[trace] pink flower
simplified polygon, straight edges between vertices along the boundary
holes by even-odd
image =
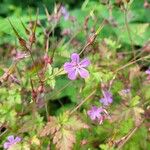
[[[68,78],[71,80],[75,80],[79,74],[81,77],[82,78],[87,78],[89,76],[89,72],[84,68],[90,65],[90,61],[86,58],[81,61],[80,60],[79,55],[77,53],[73,53],[71,56],[71,62],[66,62],[64,65],[64,69],[68,74]]]
[[[108,118],[108,114],[106,110],[101,107],[91,106],[93,107],[89,110],[88,111],[87,113],[91,119],[91,120],[96,121],[98,121],[100,125],[101,124],[102,124],[105,119]]]
[[[149,69],[144,72],[148,75],[147,79],[150,80],[150,69]]]
[[[62,14],[63,15],[65,20],[68,20],[69,18],[69,13],[65,7],[63,6],[62,5],[60,10]]]
[[[25,58],[29,56],[25,53],[23,52],[17,52],[15,55],[14,60],[20,60]]]
[[[21,138],[19,137],[14,138],[14,136],[12,134],[10,137],[9,135],[7,139],[8,141],[4,143],[4,149],[8,149],[12,146],[16,144],[21,141]]]
[[[150,75],[150,69],[149,69],[144,72],[149,75]]]
[[[107,106],[113,102],[112,94],[108,91],[103,91],[103,98],[100,99],[100,101],[103,105]]]
[[[131,91],[129,88],[128,89],[124,89],[120,92],[123,94],[129,94]]]

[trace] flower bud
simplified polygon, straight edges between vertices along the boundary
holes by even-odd
[[[36,34],[32,33],[29,38],[30,43],[35,43],[36,39],[35,35]]]
[[[40,93],[44,93],[45,89],[43,85],[40,85],[38,88],[38,92]]]
[[[32,90],[32,98],[34,101],[37,97],[37,92],[34,90]]]
[[[45,64],[51,64],[52,62],[52,58],[50,57],[46,54],[43,59],[44,59]]]
[[[26,48],[26,42],[23,38],[19,38],[19,42],[21,46]]]

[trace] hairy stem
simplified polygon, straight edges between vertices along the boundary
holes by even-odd
[[[92,95],[93,97],[94,93],[95,95],[96,89],[93,91],[83,100],[71,111],[70,110],[70,115],[71,115],[77,110],[90,98],[91,98]]]
[[[126,8],[124,8],[124,14],[125,20],[125,24],[128,34],[131,46],[134,60],[135,60],[135,53],[134,49],[133,42],[131,35],[130,29],[128,23],[128,19],[127,15],[128,11],[127,12]]]

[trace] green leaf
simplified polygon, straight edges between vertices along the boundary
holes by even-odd
[[[131,23],[133,24],[129,24],[130,34],[134,45],[141,45],[141,46],[146,42],[144,41],[148,41],[150,34],[149,24],[147,23],[139,24],[133,23],[135,24]],[[124,26],[120,26],[120,27],[115,29],[114,31],[115,31],[119,39],[123,42],[128,44],[132,44],[131,43],[128,32],[127,33],[127,28]],[[122,32],[125,34],[120,34]]]
[[[56,148],[60,150],[72,150],[73,144],[74,144],[76,140],[75,141],[75,136],[73,132],[69,130],[64,129],[63,128],[59,134],[58,133],[56,134],[55,135],[53,139],[53,143],[56,144]]]
[[[116,150],[114,148],[109,146],[110,145],[105,144],[101,144],[99,147],[102,149],[100,150]]]
[[[65,128],[70,129],[74,131],[81,130],[79,129],[85,128],[89,128],[87,124],[83,123],[79,118],[80,117],[75,116],[71,116],[73,117],[70,117],[67,123],[65,124]]]
[[[21,16],[20,18],[17,16],[13,16],[9,17],[9,18],[13,25],[15,25],[15,29],[16,27],[19,31],[20,32],[24,34],[25,36],[24,30],[20,21],[20,19],[24,21],[22,22],[26,22],[26,23],[30,21],[30,17],[27,15],[23,15],[25,16]],[[0,18],[0,23],[1,21],[0,28],[0,32],[3,32],[9,34],[13,34],[13,30],[12,32],[11,28],[10,24],[9,24],[7,19]],[[47,17],[44,15],[40,15],[39,14],[38,19],[44,19]],[[32,17],[31,15],[32,21],[36,20],[36,15],[32,15]]]
[[[130,102],[130,106],[133,107],[137,105],[138,104],[139,104],[140,97],[138,96],[136,96],[132,98]]]
[[[149,149],[147,141],[148,136],[148,132],[146,128],[143,126],[139,128],[135,133],[124,146],[123,150],[140,150],[144,149],[147,150]]]
[[[72,102],[73,102],[77,103],[77,99],[78,101],[77,97],[78,81],[72,81],[72,84],[71,81],[65,78],[57,78],[56,82],[55,91],[51,93],[52,99],[57,99],[68,96]]]
[[[132,118],[128,118],[127,120],[122,121],[120,125],[119,132],[121,135],[125,135],[132,129],[134,124]]]
[[[1,77],[4,73],[4,71],[1,67],[0,69],[0,75]]]
[[[61,124],[60,126],[59,122],[56,117],[49,117],[49,121],[50,119],[49,123],[48,121],[44,128],[40,133],[40,136],[46,136],[51,134],[52,135],[56,133],[56,132],[60,130]]]
[[[47,69],[46,73],[47,72],[49,76],[52,75],[52,66],[49,64],[48,64]]]
[[[79,129],[85,128],[88,126],[80,120],[77,116],[73,116],[69,117],[68,113],[65,113],[63,114],[56,118],[57,117],[50,117],[49,120],[51,121],[47,122],[47,123],[43,130],[41,131],[40,136],[46,136],[50,134],[51,136],[52,134],[53,142],[56,146],[57,149],[62,150],[72,150],[73,146],[73,145],[76,141],[76,136],[75,138],[76,132],[76,131],[81,130]]]

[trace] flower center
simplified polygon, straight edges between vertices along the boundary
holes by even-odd
[[[76,68],[79,68],[80,66],[81,65],[75,62],[73,62],[73,66]]]

